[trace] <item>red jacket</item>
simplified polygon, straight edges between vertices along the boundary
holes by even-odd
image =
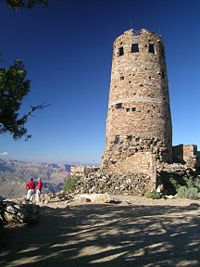
[[[34,190],[35,188],[35,183],[34,182],[30,180],[26,185],[26,188]]]
[[[39,180],[37,185],[37,189],[39,189],[41,191],[43,184],[41,180]]]

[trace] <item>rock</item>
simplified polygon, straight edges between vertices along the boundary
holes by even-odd
[[[2,218],[5,222],[24,223],[30,224],[33,223],[38,222],[40,219],[41,214],[40,213],[40,208],[38,205],[26,204],[20,204],[13,202],[3,202],[3,204],[1,207],[1,214]]]
[[[198,203],[192,203],[188,206],[191,208],[193,208],[198,209],[200,206]]]
[[[119,199],[115,198],[111,198],[107,201],[106,202],[106,203],[115,204],[120,204],[122,201]]]
[[[164,189],[163,184],[162,184],[158,185],[158,187],[156,188],[156,192],[160,193],[163,192]]]
[[[43,202],[44,204],[48,204],[50,201],[50,199],[53,199],[47,194],[43,194]]]
[[[173,195],[165,195],[164,198],[170,199],[174,199],[177,198]]]
[[[81,198],[81,202],[91,202],[91,199],[89,198]]]
[[[75,197],[75,200],[81,202],[91,202],[106,203],[110,200],[110,196],[106,193],[104,194],[82,194]]]

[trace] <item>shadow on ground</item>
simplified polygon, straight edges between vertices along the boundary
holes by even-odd
[[[56,266],[62,267],[81,266],[85,267],[90,266],[113,266],[117,267],[130,266],[200,266],[200,223],[198,207],[142,206],[132,206],[90,205],[84,205],[61,209],[42,208],[43,217],[41,223],[31,226],[7,227],[1,235],[0,248],[0,266],[34,266],[39,267],[43,266],[47,267]]]

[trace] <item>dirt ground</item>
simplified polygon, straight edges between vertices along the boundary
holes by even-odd
[[[0,236],[0,266],[7,267],[16,266],[55,267],[88,266],[111,266],[116,267],[131,266],[146,266],[150,267],[161,266],[200,266],[200,202],[179,199],[167,200],[152,200],[139,197],[124,197],[121,204],[74,203],[70,204],[60,203],[54,203],[41,207],[42,213],[42,218],[40,223],[29,226],[25,225],[13,226],[7,226],[2,232]]]

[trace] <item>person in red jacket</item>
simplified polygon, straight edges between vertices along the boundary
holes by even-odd
[[[36,188],[36,202],[40,202],[40,198],[43,185],[42,181],[40,177],[39,176],[37,180],[38,182]]]
[[[32,201],[33,196],[35,192],[35,183],[33,182],[33,178],[31,178],[31,180],[26,184],[26,188],[28,189],[27,195],[26,199],[27,197],[27,199]]]

